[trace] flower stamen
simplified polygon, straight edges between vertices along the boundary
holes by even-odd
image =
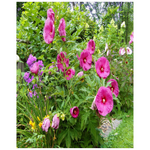
[[[73,113],[76,114],[78,112],[75,110],[73,110]]]
[[[83,59],[84,63],[86,63],[86,58]]]
[[[104,70],[102,66],[100,70],[103,72]]]
[[[111,89],[112,93],[114,89],[112,86]]]
[[[101,100],[104,102],[102,103],[105,103],[105,99]]]

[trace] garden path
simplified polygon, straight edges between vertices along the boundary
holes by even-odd
[[[114,130],[118,127],[122,120],[113,119],[112,117],[111,122],[110,124],[110,121],[105,117],[103,117],[102,120],[102,126],[101,124],[100,129],[102,129],[103,134],[101,134],[104,138],[108,137],[109,133],[113,130]]]

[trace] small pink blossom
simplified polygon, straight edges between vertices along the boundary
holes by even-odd
[[[108,62],[107,58],[103,57],[100,57],[97,61],[95,65],[96,71],[99,77],[104,79],[107,78],[110,73],[110,69],[109,60]]]
[[[49,118],[45,118],[43,122],[42,127],[43,131],[48,132],[48,128],[50,127],[50,122]]]
[[[120,48],[119,53],[120,55],[124,55],[125,53],[125,49],[124,48]]]
[[[100,87],[98,91],[95,99],[95,103],[97,107],[98,111],[100,115],[105,116],[112,111],[113,107],[113,98],[112,93],[110,89],[105,87]]]
[[[53,21],[49,18],[47,18],[45,22],[45,24],[43,34],[44,39],[47,44],[49,44],[53,41],[55,34],[55,27]]]
[[[116,97],[117,97],[119,93],[119,90],[117,81],[115,79],[111,79],[108,81],[106,82],[111,82],[111,88],[109,85],[108,87],[112,92],[112,94],[113,92]]]
[[[86,71],[90,69],[91,68],[92,60],[92,56],[88,50],[83,50],[81,53],[79,60],[80,58],[80,67],[84,68],[82,69]]]
[[[76,106],[72,107],[74,108],[70,108],[70,114],[71,114],[73,118],[77,118],[79,114],[79,108]]]
[[[91,39],[90,39],[87,45],[87,48],[86,49],[90,52],[91,56],[95,51],[95,42]]]
[[[60,37],[61,36],[66,36],[65,25],[66,27],[65,22],[64,18],[61,18],[58,29]],[[66,38],[62,37],[61,39],[64,41],[66,41]]]
[[[55,19],[54,15],[55,17],[55,15],[52,9],[53,8],[51,8],[47,10],[47,18],[50,18],[53,22],[54,24]]]
[[[132,50],[128,47],[127,48],[127,54],[132,54]]]
[[[82,71],[78,73],[77,76],[80,77],[84,75],[83,71]]]
[[[130,34],[130,39],[129,44],[131,44],[134,40],[134,32],[132,32],[131,36]]]
[[[52,124],[52,128],[57,129],[58,129],[60,120],[59,117],[58,118],[56,113],[53,118]]]
[[[35,74],[37,75],[39,70],[39,64],[40,63],[36,62],[30,67],[30,71]]]
[[[61,53],[57,55],[57,66],[59,70],[60,68],[63,73],[66,68],[67,67],[69,66],[69,57],[67,60],[66,55],[67,55],[66,52],[59,52]]]
[[[63,75],[65,76],[67,80],[70,80],[75,74],[75,70],[71,69],[69,69],[65,72],[67,73]]]

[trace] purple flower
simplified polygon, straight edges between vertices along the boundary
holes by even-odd
[[[52,128],[57,129],[58,129],[60,120],[59,117],[58,118],[56,113],[53,118],[52,124]]]
[[[42,71],[37,74],[40,76],[42,76],[43,72],[44,71]]]
[[[43,61],[41,60],[38,61],[40,71],[42,68],[43,67],[44,67]]]
[[[32,99],[32,91],[29,91],[29,95]]]
[[[28,58],[27,63],[29,67],[33,65],[32,64],[38,59],[35,57],[34,58],[32,54],[30,54]]]
[[[25,72],[24,77],[23,77],[26,82],[28,82],[28,84],[33,80],[34,76],[33,75],[30,79],[29,75],[30,77],[30,73],[29,72]]]
[[[33,88],[32,88],[33,90],[36,86],[37,89],[37,84],[33,84]]]
[[[50,122],[49,118],[45,118],[43,122],[42,127],[43,131],[47,132],[49,127],[50,127]]]
[[[35,90],[33,94],[34,94],[35,97],[37,94],[37,92]]]

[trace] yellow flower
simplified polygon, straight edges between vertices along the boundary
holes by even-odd
[[[31,125],[33,122],[30,120],[29,124]]]
[[[62,121],[66,120],[65,119],[65,114],[62,114],[61,117]]]
[[[49,118],[49,115],[46,116],[45,114],[44,120],[45,118]]]
[[[41,121],[39,117],[37,115],[37,119],[40,121]]]
[[[35,130],[35,126],[34,127],[33,125],[32,130]]]
[[[29,123],[34,131],[35,127],[36,129],[35,122],[32,122],[31,119]]]
[[[40,129],[43,123],[41,121],[39,124]]]
[[[59,18],[57,14],[56,18],[58,21]]]

